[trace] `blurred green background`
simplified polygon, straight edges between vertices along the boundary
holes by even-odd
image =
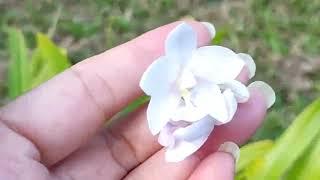
[[[100,0],[83,1],[69,0],[68,1],[40,0],[0,0],[0,84],[1,104],[7,103],[10,92],[10,81],[7,76],[9,60],[16,48],[22,46],[13,41],[19,39],[19,35],[12,33],[10,46],[10,27],[14,27],[22,31],[28,50],[25,54],[35,59],[42,55],[50,59],[44,51],[48,45],[54,50],[47,52],[55,57],[60,57],[66,61],[70,60],[72,64],[129,40],[144,32],[167,23],[183,18],[190,17],[203,21],[208,21],[214,23],[217,30],[217,37],[213,40],[213,44],[220,44],[228,47],[238,52],[245,52],[251,54],[257,63],[257,74],[255,78],[270,83],[277,95],[277,102],[270,111],[262,128],[258,130],[252,140],[269,139],[274,139],[282,133],[302,110],[319,96],[320,88],[320,68],[320,0],[230,0],[226,1],[216,0]],[[30,70],[34,74],[39,74],[26,89],[32,88],[69,65],[68,63],[63,62],[60,69],[53,69],[49,75],[42,75],[37,70],[38,65],[34,65]],[[11,73],[16,74],[14,67]],[[50,38],[56,45],[49,41]]]
[[[316,0],[303,1],[299,0],[238,0],[230,1],[208,0],[102,0],[83,1],[71,0],[66,1],[40,0],[30,0],[22,1],[16,0],[0,1],[0,42],[1,104],[5,103],[8,85],[5,73],[7,69],[9,56],[6,30],[7,26],[20,28],[25,35],[27,47],[34,49],[36,45],[36,33],[41,32],[48,35],[57,45],[67,50],[69,59],[74,63],[127,41],[146,31],[181,18],[190,17],[203,21],[209,21],[214,23],[218,32],[213,44],[222,44],[238,52],[247,52],[253,56],[257,64],[257,74],[256,78],[270,83],[277,93],[277,101],[271,111],[263,128],[255,135],[254,139],[273,138],[279,135],[290,123],[296,115],[300,111],[316,97],[320,90],[320,62],[320,1]]]

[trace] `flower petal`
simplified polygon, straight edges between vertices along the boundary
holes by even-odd
[[[203,136],[199,138],[189,142],[190,141],[179,141],[172,147],[168,147],[165,153],[165,158],[167,162],[178,162],[183,160],[190,155],[199,149],[205,142],[208,138],[208,136]]]
[[[269,108],[275,103],[276,97],[275,93],[271,86],[266,83],[262,81],[254,81],[256,82],[252,82],[248,87],[248,89],[252,89],[256,88],[257,89],[263,94],[266,101],[267,108]]]
[[[200,84],[195,87],[192,91],[192,95],[191,99],[195,106],[202,109],[214,118],[220,121],[226,121],[228,117],[228,113],[223,95],[222,94],[218,85],[206,83],[207,84]]]
[[[179,83],[179,89],[181,90],[191,88],[196,85],[197,82],[195,77],[190,70],[186,69],[184,69],[182,73],[178,83]]]
[[[190,155],[196,151],[204,144],[208,137],[202,137],[200,138],[195,140],[191,142],[184,141],[180,141],[172,148],[168,148],[165,153],[165,158],[167,162],[179,162],[183,160]]]
[[[238,55],[245,63],[248,68],[249,72],[249,78],[252,79],[250,78],[254,77],[256,70],[256,65],[253,59],[249,54],[243,53],[238,53]]]
[[[220,125],[230,122],[232,120],[235,113],[236,112],[238,103],[237,102],[233,92],[229,89],[226,89],[223,93],[224,98],[226,103],[226,105],[228,112],[228,119],[225,121],[216,121],[215,123],[216,125]]]
[[[224,82],[226,83],[219,85],[224,89],[231,89],[233,93],[236,98],[238,103],[243,103],[248,101],[250,95],[248,90],[247,87],[240,82],[236,80],[230,80],[232,81]]]
[[[173,146],[175,141],[174,138],[173,134],[174,130],[175,130],[179,127],[175,126],[169,122],[169,123],[166,124],[166,125],[161,131],[159,135],[158,140],[159,144],[161,144],[161,145],[166,147],[169,146]]]
[[[179,64],[177,64],[173,61],[170,61],[168,57],[162,56],[153,62],[147,69],[143,74],[139,84],[141,88],[146,94],[152,96],[150,95],[160,94],[169,91],[170,88],[177,78],[179,71]]]
[[[206,79],[206,80],[217,83],[221,83],[230,80],[235,79],[239,74],[244,66],[244,62],[240,59],[238,55],[231,50],[225,47],[219,46],[205,46],[193,51],[192,58],[188,64],[188,66],[195,75],[195,76]]]
[[[165,125],[169,122],[170,118],[170,117],[178,105],[180,101],[181,98],[178,92],[171,92],[169,93],[168,93],[156,96],[152,96],[149,103],[147,110],[147,117],[149,128],[152,134],[154,135],[158,134]]]
[[[197,48],[197,36],[196,32],[192,29],[192,27],[186,23],[181,23],[176,27],[169,33],[165,42],[165,52],[166,56],[171,57],[169,58],[175,59],[181,63],[183,63],[183,60],[187,60],[191,55],[192,51]]]
[[[172,117],[171,118],[172,121],[182,121],[193,122],[197,121],[201,119],[207,115],[208,115],[208,111],[207,113],[204,109],[196,107],[191,105],[187,106],[183,105],[183,106],[178,107],[175,111]]]
[[[203,136],[206,136],[211,133],[214,127],[214,119],[208,115],[200,120],[195,122],[190,125],[189,126],[176,129],[173,133],[174,138],[177,139],[186,141],[190,141],[189,142],[199,138]]]

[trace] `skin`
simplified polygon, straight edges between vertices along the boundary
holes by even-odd
[[[216,152],[219,145],[226,141],[233,141],[239,144],[243,143],[253,134],[264,118],[266,108],[262,94],[257,90],[251,91],[251,96],[248,102],[240,105],[233,121],[227,124],[216,128],[204,146],[196,153],[179,163],[165,163],[164,158],[164,150],[157,142],[156,137],[152,136],[147,127],[146,120],[146,105],[128,116],[105,127],[105,120],[110,118],[142,93],[138,85],[141,75],[151,62],[164,53],[164,41],[167,35],[179,22],[175,22],[150,31],[131,41],[95,56],[89,58],[77,64],[35,89],[29,92],[3,107],[0,111],[0,179],[13,180],[85,180],[90,179],[101,180],[134,179],[145,180],[169,179],[179,180],[189,179],[193,180],[200,179],[233,179],[235,164],[233,157],[229,154],[224,152]],[[210,41],[210,35],[206,28],[199,22],[192,21],[188,23],[197,31],[199,46],[208,45]],[[245,68],[237,79],[245,83],[249,80]]]

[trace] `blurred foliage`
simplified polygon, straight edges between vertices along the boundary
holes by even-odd
[[[291,122],[297,114],[319,94],[320,90],[320,62],[319,50],[320,46],[320,1],[316,0],[301,1],[297,0],[229,0],[225,1],[217,0],[161,0],[157,1],[147,0],[105,0],[81,1],[71,0],[67,1],[37,0],[31,0],[23,1],[13,0],[11,1],[0,1],[0,39],[7,39],[6,26],[19,27],[24,34],[29,49],[37,49],[38,36],[34,36],[39,32],[44,32],[61,47],[68,50],[68,58],[74,63],[131,39],[148,30],[178,19],[188,17],[213,22],[217,29],[217,35],[213,43],[227,46],[238,52],[247,52],[253,56],[257,64],[257,74],[256,78],[270,83],[275,90],[278,97],[274,107],[268,115],[264,125],[252,139],[276,138]],[[9,59],[9,52],[5,41],[0,41],[0,74],[7,69],[7,59]],[[5,89],[9,84],[0,78],[0,93],[4,96]],[[37,59],[37,52],[32,52],[32,59]],[[38,81],[39,82],[49,78],[43,76]],[[5,97],[1,99],[1,103],[5,103]]]
[[[0,54],[0,74],[8,73],[8,82],[0,77],[0,84],[1,104],[5,103],[7,95],[13,98],[47,80],[70,65],[88,57],[127,41],[148,30],[181,18],[193,18],[213,22],[217,30],[217,34],[212,44],[220,44],[231,48],[238,52],[247,52],[253,56],[257,65],[257,73],[256,78],[270,83],[275,90],[277,95],[276,103],[267,115],[267,119],[251,141],[270,139],[253,143],[242,148],[242,155],[237,169],[238,179],[249,179],[253,177],[257,179],[275,179],[279,177],[287,179],[319,179],[319,162],[315,161],[320,152],[318,116],[319,100],[304,111],[284,133],[284,131],[301,111],[319,95],[320,89],[320,22],[320,0],[228,0],[224,1],[220,0],[110,0],[75,1],[31,0],[22,1],[13,0],[11,1],[0,1]],[[141,97],[119,114],[124,115],[135,109],[149,99],[145,97]]]
[[[276,179],[301,180],[316,180],[320,178],[320,165],[319,161],[320,145],[320,98],[306,108],[294,121],[286,131],[278,138],[274,142],[269,140],[262,141],[249,144],[241,148],[241,154],[236,171],[238,180],[263,179],[278,180]]]
[[[10,98],[13,98],[21,94],[25,91],[30,88],[30,73],[27,60],[27,50],[24,37],[21,31],[20,31],[16,29],[8,29],[9,38],[8,36],[9,53],[11,54],[9,66],[8,69],[8,94]]]
[[[13,28],[8,28],[8,44],[10,56],[10,61],[8,69],[8,95],[10,99],[14,98],[31,89],[39,85],[70,66],[70,62],[66,55],[65,51],[56,46],[48,37],[40,33],[37,34],[37,46],[33,53],[31,57],[28,56],[28,49],[27,49],[24,36],[20,30]]]

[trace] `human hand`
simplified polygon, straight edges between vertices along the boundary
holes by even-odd
[[[20,97],[4,107],[0,111],[0,180],[67,180],[108,179],[112,180],[123,179],[155,180],[160,179],[172,180],[197,179],[221,179],[225,180],[233,179],[235,161],[230,154],[223,152],[217,152],[219,145],[226,141],[233,141],[239,144],[244,143],[254,132],[261,123],[267,109],[263,95],[258,89],[253,89],[248,102],[240,105],[233,121],[225,125],[217,127],[202,148],[182,162],[176,163],[168,163],[164,161],[164,151],[149,131],[145,115],[145,106],[118,121],[110,123],[107,127],[103,127],[104,122],[122,109],[130,102],[142,94],[138,84],[142,74],[151,62],[164,53],[163,43],[167,35],[179,22],[175,22],[149,32],[131,41],[79,63],[35,89]],[[209,45],[211,38],[209,31],[201,22],[189,22],[197,32],[199,46]],[[244,69],[237,79],[244,83],[248,81],[247,69]]]

